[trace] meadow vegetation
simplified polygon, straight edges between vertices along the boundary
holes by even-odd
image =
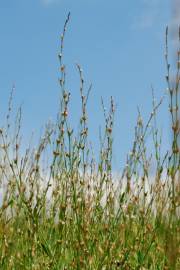
[[[138,114],[131,154],[127,155],[127,161],[122,174],[117,177],[113,176],[112,162],[113,150],[113,131],[115,107],[113,98],[110,99],[109,110],[106,110],[102,99],[102,105],[104,116],[104,129],[100,137],[100,151],[97,159],[94,154],[89,140],[88,127],[87,104],[91,87],[85,90],[83,72],[79,64],[76,69],[79,74],[80,88],[81,116],[79,120],[79,128],[76,132],[71,126],[69,118],[70,106],[70,93],[66,88],[66,67],[63,56],[64,39],[70,16],[68,15],[61,38],[61,43],[59,56],[60,68],[60,75],[59,82],[61,90],[60,106],[56,125],[48,123],[37,147],[28,146],[25,151],[21,151],[21,108],[17,113],[14,124],[10,121],[12,108],[13,90],[11,94],[5,123],[0,129],[0,180],[1,194],[0,217],[0,269],[24,270],[55,269],[69,270],[73,269],[104,270],[127,269],[150,269],[155,270],[180,269],[179,223],[180,189],[180,159],[179,138],[180,134],[179,113],[180,51],[180,46],[177,55],[177,67],[176,72],[171,79],[168,55],[168,27],[166,31],[166,46],[165,57],[167,68],[166,80],[169,99],[169,111],[171,122],[172,144],[163,157],[161,153],[161,136],[158,128],[157,117],[158,110],[163,102],[163,97],[158,103],[153,98],[152,111],[146,124],[140,114]],[[154,147],[153,154],[149,153],[146,144],[147,135],[151,135]],[[153,178],[150,170],[152,159],[155,164],[156,170]],[[44,162],[46,156],[49,162]]]

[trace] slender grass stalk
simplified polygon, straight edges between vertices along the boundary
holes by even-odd
[[[64,41],[70,18],[70,12],[65,22],[61,37],[60,52],[58,56],[60,65],[60,74],[59,83],[61,92],[60,103],[56,124],[47,124],[36,148],[29,145],[25,152],[21,151],[21,123],[22,111],[20,107],[12,126],[12,107],[14,86],[10,96],[5,124],[0,129],[0,187],[2,194],[0,209],[0,269],[26,270],[53,269],[85,269],[89,270],[142,269],[180,269],[179,204],[180,187],[179,182],[180,177],[179,126],[179,61],[180,54],[178,49],[177,58],[177,69],[174,83],[171,78],[170,66],[168,58],[168,27],[166,31],[166,50],[165,57],[167,69],[166,77],[168,88],[172,135],[172,145],[163,156],[161,149],[163,135],[159,131],[157,115],[166,97],[161,98],[159,102],[155,102],[155,95],[153,91],[152,112],[145,124],[139,109],[134,135],[134,140],[131,151],[127,156],[126,165],[121,175],[116,176],[113,171],[113,135],[115,108],[115,102],[111,96],[109,110],[106,110],[103,98],[101,101],[104,118],[104,126],[100,135],[100,151],[97,159],[93,153],[93,148],[89,138],[88,115],[88,102],[92,85],[87,90],[83,71],[80,65],[76,64],[80,82],[79,88],[81,112],[78,131],[71,123],[70,114],[71,97],[70,92],[66,87],[67,71],[64,59]],[[151,137],[154,150],[149,152],[146,139]],[[43,158],[47,155],[49,160],[47,169],[43,171]],[[153,161],[155,165],[155,175],[151,175],[151,168]]]

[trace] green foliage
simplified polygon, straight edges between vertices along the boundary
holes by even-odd
[[[171,148],[163,158],[161,154],[161,139],[156,123],[156,114],[163,100],[156,104],[153,99],[153,110],[146,125],[143,122],[142,117],[139,113],[135,130],[135,137],[131,153],[127,156],[127,163],[122,175],[114,176],[112,169],[113,141],[113,131],[115,107],[111,97],[109,113],[102,102],[105,122],[104,130],[100,137],[100,148],[99,159],[95,160],[88,135],[87,103],[91,87],[85,92],[83,73],[81,67],[77,65],[80,81],[80,97],[82,112],[80,118],[80,128],[76,134],[69,121],[69,108],[70,94],[66,89],[66,67],[63,61],[63,54],[64,38],[70,15],[68,15],[61,38],[61,45],[59,57],[60,63],[60,85],[62,94],[58,119],[56,125],[48,124],[36,150],[29,146],[23,155],[21,151],[21,137],[20,133],[21,121],[21,110],[18,111],[15,123],[15,133],[12,137],[10,121],[12,101],[12,94],[10,98],[8,113],[6,119],[6,125],[0,129],[0,186],[3,191],[2,203],[0,207],[0,269],[27,270],[52,269],[56,270],[61,269],[113,270],[118,269],[180,269],[179,246],[179,194],[180,166],[178,104],[179,82],[179,64],[177,68],[176,82],[173,90],[170,81],[168,58],[168,46],[166,46],[166,53],[168,90],[170,94],[170,113],[172,121],[173,140]],[[146,145],[146,135],[151,133],[154,144],[154,155],[149,154]],[[153,177],[150,173],[150,167],[152,159],[156,164],[156,171]],[[49,163],[45,171],[43,167],[44,156],[48,156]],[[180,55],[178,51],[178,64]]]

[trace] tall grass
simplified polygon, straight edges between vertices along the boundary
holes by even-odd
[[[100,137],[100,151],[98,159],[94,157],[93,151],[88,136],[88,127],[87,104],[91,87],[85,89],[82,68],[77,64],[80,81],[80,88],[81,116],[79,120],[79,128],[77,132],[71,127],[69,119],[69,109],[70,94],[66,89],[66,67],[63,56],[64,40],[67,26],[70,18],[70,13],[65,23],[61,39],[61,45],[59,54],[61,99],[57,123],[54,125],[48,124],[37,148],[29,146],[23,155],[21,149],[21,108],[17,113],[14,123],[14,133],[12,133],[12,126],[10,121],[13,95],[13,89],[9,102],[6,124],[0,129],[0,185],[2,192],[2,201],[0,209],[0,269],[34,269],[90,269],[94,270],[133,269],[180,269],[179,229],[180,167],[180,152],[178,143],[180,130],[179,123],[179,102],[180,60],[180,47],[177,53],[177,70],[175,83],[171,83],[170,68],[168,60],[168,28],[166,32],[166,50],[165,57],[167,68],[167,82],[169,98],[169,110],[171,118],[172,138],[172,145],[165,155],[161,156],[161,138],[157,125],[157,112],[163,101],[163,97],[157,104],[153,98],[153,109],[146,124],[139,113],[135,129],[134,140],[131,152],[128,156],[125,168],[120,176],[114,176],[112,168],[113,144],[113,133],[115,106],[113,98],[110,99],[109,111],[106,110],[102,99],[105,124],[104,129]],[[154,146],[154,156],[149,155],[146,144],[146,137],[151,133]],[[152,158],[156,165],[156,171],[153,177],[150,172]],[[43,158],[47,155],[49,159],[48,166],[43,165]]]

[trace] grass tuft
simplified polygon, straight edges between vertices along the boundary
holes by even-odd
[[[168,57],[168,27],[166,31],[166,48],[165,57],[167,69],[166,77],[169,97],[169,111],[171,118],[172,144],[163,157],[161,153],[161,138],[156,119],[159,107],[163,104],[163,98],[158,102],[153,98],[153,110],[145,124],[139,111],[135,129],[134,140],[131,153],[127,157],[127,163],[121,175],[114,177],[112,167],[113,145],[113,134],[115,107],[114,101],[111,96],[109,110],[106,109],[102,99],[102,105],[105,123],[104,128],[100,136],[100,147],[99,158],[95,159],[91,145],[89,141],[87,107],[91,86],[86,90],[81,66],[77,63],[77,70],[80,82],[80,92],[81,114],[77,132],[71,127],[69,119],[70,103],[70,93],[66,88],[66,67],[63,56],[64,42],[65,35],[70,18],[68,14],[61,37],[61,43],[59,56],[60,70],[59,84],[61,91],[60,107],[56,125],[47,124],[45,131],[36,149],[29,146],[23,154],[21,150],[21,108],[17,111],[12,134],[11,116],[14,87],[10,96],[5,125],[0,128],[0,186],[2,193],[0,212],[0,269],[26,270],[53,269],[86,269],[91,270],[142,269],[180,269],[180,238],[179,234],[180,188],[180,154],[179,95],[180,71],[180,46],[177,55],[177,68],[174,81],[172,82]],[[154,147],[153,155],[149,154],[145,138],[151,134]],[[152,160],[156,165],[156,170],[153,178],[150,172]],[[48,166],[43,164],[44,156],[48,156],[49,161]]]

